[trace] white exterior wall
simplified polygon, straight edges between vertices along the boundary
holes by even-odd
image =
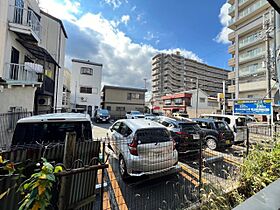
[[[60,23],[53,19],[49,17],[42,14],[41,22],[42,26],[42,41],[40,44],[40,46],[46,49],[56,61],[59,65],[62,68],[57,69],[56,74],[54,98],[54,107],[56,104],[57,111],[59,112],[60,111],[62,107],[63,87],[63,78],[64,74],[63,74],[65,63],[65,52],[66,38],[61,26]]]
[[[22,108],[27,110],[28,111],[33,111],[34,103],[34,96],[36,89],[36,87],[29,86],[24,88],[20,87],[22,86],[16,86],[18,87],[13,86],[12,88],[7,88],[3,89],[3,92],[0,92],[0,113],[4,113],[8,112],[7,107],[22,107]]]
[[[101,88],[102,70],[102,66],[87,64],[82,63],[78,62],[72,62],[72,68],[71,89],[71,104],[74,109],[76,105],[81,105],[92,106],[92,110],[94,110],[95,105],[96,106],[100,107],[101,99]],[[80,71],[81,67],[88,67],[93,69],[93,75],[84,75],[80,74]],[[92,94],[88,94],[80,93],[80,87],[91,87],[93,88],[93,92]],[[87,102],[83,102],[81,101],[81,97],[87,98]],[[94,91],[95,87],[97,89],[95,93]]]
[[[6,52],[6,39],[8,31],[7,29],[7,25],[8,7],[8,1],[5,1],[1,0],[0,3],[0,79],[4,73],[3,74],[4,68],[4,59]]]

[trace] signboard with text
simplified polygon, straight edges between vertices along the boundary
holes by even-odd
[[[249,115],[271,115],[272,113],[272,100],[270,99],[265,99],[263,100],[238,100],[234,102],[234,114]]]

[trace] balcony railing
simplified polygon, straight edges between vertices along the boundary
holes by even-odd
[[[239,13],[239,19],[240,19],[252,13],[257,10],[261,7],[267,3],[267,0],[260,0],[258,1],[245,9]]]
[[[18,24],[30,28],[31,32],[33,32],[40,41],[41,38],[41,24],[39,19],[35,12],[30,9],[27,9],[20,7],[10,5],[10,9],[9,20],[10,23]]]
[[[233,12],[235,10],[235,6],[233,4],[230,8],[229,6],[228,12],[229,14]]]
[[[26,65],[16,64],[11,63],[7,64],[7,69],[6,73],[5,78],[7,81],[15,81],[25,83],[37,83],[39,78],[39,73],[41,70],[33,68],[33,67]]]

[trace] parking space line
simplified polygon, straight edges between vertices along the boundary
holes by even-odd
[[[103,210],[111,210],[110,201],[109,197],[108,192],[104,192],[103,199]]]
[[[197,179],[199,180],[199,175],[190,169],[186,166],[181,163],[178,164],[182,167],[182,169],[193,176]],[[207,180],[203,178],[202,179],[202,183],[207,183]]]
[[[196,188],[197,186],[198,188],[199,184],[198,182],[194,180],[195,179],[191,177],[185,173],[181,171],[181,172],[178,173],[184,177],[184,178],[188,180],[193,184],[194,184]]]
[[[107,169],[108,175],[113,189],[118,206],[120,210],[128,210],[128,208],[123,196],[117,180],[115,175],[110,164],[108,162],[109,167]]]
[[[234,158],[230,158],[226,155],[223,155],[223,153],[221,153],[214,151],[205,150],[205,152],[212,156],[219,156],[219,155],[223,156],[223,160],[228,163],[238,166],[241,166],[242,164],[241,162],[237,162],[239,161],[232,159]]]

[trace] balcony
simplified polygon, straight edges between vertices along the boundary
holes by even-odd
[[[228,75],[228,80],[232,80],[235,79],[235,71],[231,71],[233,72],[229,72]]]
[[[234,4],[235,0],[227,0],[228,3],[232,5]]]
[[[233,54],[235,53],[235,44],[231,45],[228,47],[228,53]]]
[[[9,29],[14,32],[17,33],[20,38],[27,41],[38,42],[40,42],[41,36],[41,24],[37,14],[33,11],[29,9],[21,8],[23,7],[10,6],[9,11]]]
[[[235,85],[229,85],[228,88],[228,93],[235,93]]]
[[[235,65],[235,58],[231,58],[230,60],[229,58],[228,64],[229,66],[234,67]]]
[[[229,41],[233,41],[235,38],[235,32],[233,31],[234,32],[229,33],[228,37]]]
[[[159,70],[153,70],[152,72],[152,76],[154,76],[158,74],[159,74]]]
[[[264,55],[265,57],[265,51],[260,49],[261,48],[258,48],[253,51],[241,54],[240,55],[239,60],[239,64],[243,64],[246,63],[262,58]]]
[[[233,4],[230,8],[229,6],[228,13],[230,16],[234,16],[235,8],[235,7]]]
[[[8,64],[7,65],[7,70],[4,78],[7,82],[9,84],[17,84],[26,85],[41,84],[39,81],[39,76],[42,72],[43,74],[43,69],[41,65],[36,64],[30,65],[30,63],[26,63],[26,65],[16,64],[10,63]]]

